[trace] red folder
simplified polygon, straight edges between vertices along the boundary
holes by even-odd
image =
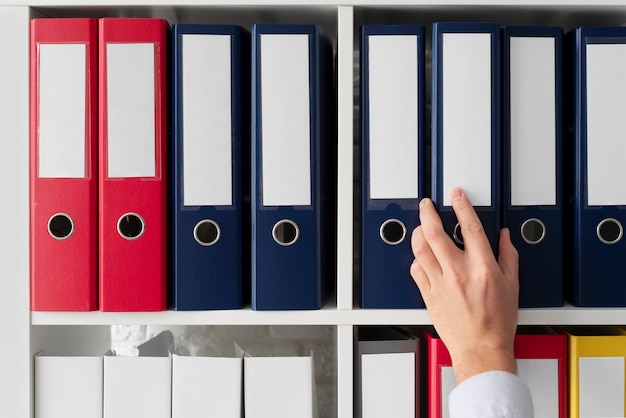
[[[563,332],[547,327],[522,329],[515,335],[514,347],[515,358],[519,360],[557,360],[557,405],[558,413],[550,416],[561,418],[567,417],[567,337]],[[444,418],[444,403],[448,402],[443,393],[442,368],[453,366],[448,350],[442,340],[438,338],[432,329],[425,332],[428,354],[428,418]],[[547,408],[544,400],[534,395],[534,401],[535,410],[545,414],[545,410],[554,405],[554,399],[550,397]],[[523,378],[519,361],[518,364],[518,374]],[[531,387],[531,392],[537,391],[537,387]],[[526,382],[531,386],[532,382]],[[544,392],[538,395],[546,395]]]
[[[167,87],[167,56],[169,24],[163,19],[105,18],[99,20],[100,64],[99,90],[100,138],[100,309],[104,311],[156,311],[167,309],[167,250],[166,197],[167,175],[166,157],[167,119],[166,97]]]
[[[520,328],[515,338],[514,347],[516,359],[520,360],[531,359],[548,359],[557,360],[558,388],[558,418],[564,418],[568,417],[568,389],[567,383],[568,374],[567,365],[568,355],[567,336],[564,332],[547,327],[528,328]],[[539,403],[543,401],[536,396],[534,396],[535,411]]]
[[[98,272],[97,193],[97,19],[32,19],[31,24],[30,53],[30,243],[31,309],[39,311],[88,311],[97,309]]]
[[[435,334],[434,330],[426,330],[425,332],[427,351],[427,366],[428,383],[427,387],[428,415],[429,418],[442,418],[442,402],[447,402],[447,399],[442,400],[442,367],[452,367],[451,357],[445,345],[441,339]]]

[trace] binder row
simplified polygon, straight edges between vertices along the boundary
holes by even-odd
[[[65,19],[32,19],[31,32],[31,309],[46,311],[160,311],[172,306],[176,310],[235,309],[250,305],[256,310],[318,309],[326,302],[332,283],[334,254],[335,144],[332,55],[329,38],[315,25],[252,25],[252,34],[237,25],[169,25],[164,19]],[[172,142],[168,139],[171,109]]]
[[[617,327],[575,327],[571,328],[521,327],[516,335],[514,348],[517,361],[517,374],[529,387],[533,400],[534,416],[538,418],[578,418],[626,415],[625,383],[626,331]],[[445,346],[433,329],[425,329],[421,337],[403,329],[391,328],[363,327],[359,329],[355,370],[357,374],[355,388],[357,417],[361,418],[376,417],[388,413],[397,418],[414,418],[420,416],[435,418],[449,418],[448,398],[456,384],[450,356]]]
[[[431,195],[443,222],[444,228],[459,247],[463,248],[463,236],[452,209],[448,191],[455,186],[463,188],[473,203],[496,256],[500,229],[507,226],[520,257],[520,307],[559,307],[567,300],[575,306],[626,306],[626,259],[622,256],[626,242],[622,239],[626,193],[614,180],[626,177],[621,157],[626,151],[626,142],[615,136],[624,129],[626,81],[622,70],[626,62],[626,29],[613,27],[580,27],[563,36],[562,27],[522,26],[501,26],[495,23],[433,23],[430,66],[426,63],[425,28],[417,25],[364,25],[361,34],[361,137],[362,152],[361,251],[361,308],[424,308],[423,301],[408,272],[413,259],[409,233],[418,225],[418,200]],[[426,104],[425,78],[431,67],[431,102]],[[427,139],[425,119],[430,105],[431,136]]]
[[[271,417],[284,418],[297,416],[317,418],[317,404],[313,363],[313,355],[296,357],[199,357],[175,355],[159,352],[142,352],[140,347],[139,356],[50,356],[43,354],[35,355],[35,417],[41,418],[79,417],[84,418],[131,418],[142,417],[165,418],[190,418],[212,416],[227,418],[264,418]]]
[[[31,309],[129,311],[233,309],[250,305],[257,310],[317,309],[326,302],[333,286],[336,160],[332,50],[328,38],[314,25],[253,25],[251,34],[238,26],[178,24],[171,29],[164,19],[32,19],[31,49]],[[626,28],[580,27],[564,37],[559,27],[502,27],[494,23],[434,23],[432,31],[432,100],[427,104],[424,28],[420,26],[363,26],[361,47],[362,179],[360,307],[365,308],[424,308],[423,301],[408,272],[413,258],[409,236],[419,222],[417,204],[422,197],[432,195],[449,235],[462,249],[463,239],[447,196],[450,187],[461,186],[472,199],[495,253],[500,227],[508,227],[520,256],[520,307],[561,307],[565,299],[577,306],[626,306],[626,262],[622,256],[625,195],[619,187],[609,187],[625,173],[620,158],[626,148],[614,135],[621,130],[625,81],[619,69],[626,60]],[[426,140],[426,109],[431,106],[430,141]],[[171,114],[172,142],[168,139]]]

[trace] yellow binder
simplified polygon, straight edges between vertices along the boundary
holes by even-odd
[[[609,417],[626,417],[625,365],[626,361],[626,331],[616,327],[579,327],[563,329],[568,333],[569,352],[570,418]]]

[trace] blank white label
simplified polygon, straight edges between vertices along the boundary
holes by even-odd
[[[451,393],[456,386],[456,381],[453,367],[449,366],[441,367],[441,399],[440,399],[442,411],[442,418],[449,418],[450,414],[449,405],[449,398]]]
[[[309,72],[309,36],[305,34],[262,34],[260,39],[261,57],[261,75],[260,79],[262,140],[261,148],[262,156],[262,206],[311,206],[311,150]]]
[[[511,37],[510,42],[510,73],[511,173],[511,205],[556,205],[556,114],[555,39],[551,37]]]
[[[626,141],[623,136],[626,129],[626,44],[588,44],[586,48],[587,56],[587,160],[588,176],[587,180],[588,194],[587,204],[591,206],[614,205],[626,205],[626,187],[616,187],[615,181],[626,178],[626,165],[623,160],[626,153]]]
[[[613,417],[624,417],[624,392],[625,388],[624,381],[624,357],[580,357],[579,362],[579,404],[580,418]]]
[[[231,103],[231,51],[230,47],[231,37],[227,35],[198,35],[184,34],[182,38],[183,68],[182,73],[183,105],[183,201],[185,206],[220,205],[232,205],[232,126]]]
[[[370,35],[368,56],[369,68],[369,94],[367,98],[369,105],[369,139],[370,199],[418,199],[418,59],[417,54],[418,37],[414,35]]]
[[[443,121],[442,125],[443,145],[443,197],[445,206],[451,206],[449,192],[452,187],[462,187],[474,206],[491,206],[491,186],[492,168],[491,164],[492,122],[491,112],[492,76],[491,72],[492,54],[490,33],[444,33],[442,46],[443,84]]]
[[[414,418],[416,414],[416,379],[415,372],[416,368],[415,359],[415,353],[387,353],[383,354],[361,354],[361,384],[362,418],[378,418],[383,417],[406,418]]]
[[[39,95],[38,176],[42,178],[83,178],[87,175],[85,171],[86,152],[86,44],[39,44]]]
[[[107,63],[107,119],[108,178],[141,177],[155,177],[156,173],[155,112],[155,45],[151,43],[119,44],[110,43],[106,45]]]
[[[554,359],[517,359],[517,375],[528,385],[532,398],[535,418],[553,418],[559,416],[559,383],[558,360]]]

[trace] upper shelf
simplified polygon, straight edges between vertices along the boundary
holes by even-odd
[[[30,321],[34,325],[158,325],[429,325],[433,323],[425,309],[405,310],[378,310],[366,309],[338,310],[333,304],[317,311],[254,311],[250,309],[215,311],[174,311],[152,312],[32,312]],[[521,309],[519,313],[519,325],[626,325],[626,308],[577,308],[568,305],[560,308]]]
[[[554,0],[550,1],[542,0],[483,0],[479,2],[472,0],[333,0],[219,0],[215,1],[199,0],[134,0],[132,5],[143,6],[219,6],[223,5],[232,6],[261,6],[265,5],[274,6],[380,6],[388,7],[395,6],[495,6],[591,6],[595,8],[605,6],[625,6],[624,0]],[[73,6],[85,7],[90,6],[128,6],[128,0],[0,0],[0,6],[28,6],[37,7],[60,6],[64,7]]]
[[[353,16],[353,34],[357,34],[361,24],[420,24],[429,27],[432,22],[445,21],[473,21],[494,22],[504,25],[531,25],[560,26],[567,30],[580,26],[607,25],[618,26],[626,23],[626,0],[514,0],[483,0],[478,3],[471,0],[248,0],[134,0],[130,6],[126,0],[0,0],[0,6],[29,6],[33,16],[64,17],[161,17],[172,23],[222,23],[237,24],[248,28],[254,23],[314,23],[324,27],[332,39],[336,40],[338,29],[338,10]]]

